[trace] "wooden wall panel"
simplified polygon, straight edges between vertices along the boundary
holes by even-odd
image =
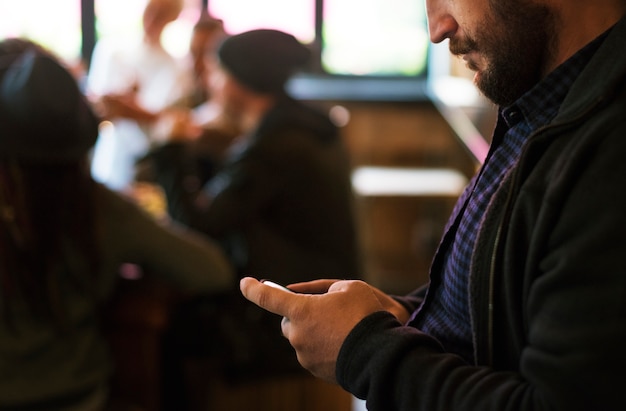
[[[400,293],[407,292],[428,281],[428,270],[445,224],[457,197],[391,196],[371,197],[357,196],[357,209],[364,264],[363,278],[389,292]],[[433,105],[427,102],[417,103],[341,103],[350,112],[350,121],[342,129],[343,136],[349,149],[354,167],[367,166],[432,168],[449,168],[459,171],[469,179],[475,172],[477,165],[456,137],[450,127]],[[335,103],[326,103],[330,107]]]

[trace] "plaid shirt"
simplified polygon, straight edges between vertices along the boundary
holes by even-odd
[[[457,353],[470,363],[474,362],[468,290],[469,286],[468,282],[471,260],[477,232],[491,198],[505,177],[516,165],[525,142],[534,131],[547,124],[556,116],[563,101],[573,83],[598,48],[604,35],[574,55],[509,107],[500,109],[492,144],[489,155],[479,174],[472,180],[458,201],[446,228],[447,235],[453,235],[453,241],[446,247],[442,247],[437,251],[444,254],[443,270],[439,273],[432,272],[430,277],[440,276],[432,293],[430,304],[426,306],[425,312],[420,312],[415,326],[438,339],[448,351]]]

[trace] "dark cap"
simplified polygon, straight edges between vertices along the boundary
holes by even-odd
[[[310,57],[310,50],[296,39],[293,35],[276,30],[266,29],[257,29],[228,37],[221,45],[217,52],[221,65],[240,82],[251,89],[258,92],[275,94],[283,91],[285,83],[296,70],[306,64]]]
[[[85,155],[97,139],[99,122],[79,88],[73,76],[52,57],[31,48],[18,56],[6,67],[0,67],[0,159],[30,159],[48,161],[63,161],[77,159]],[[11,57],[5,55],[4,59]]]

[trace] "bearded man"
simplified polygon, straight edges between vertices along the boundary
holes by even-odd
[[[626,1],[619,0],[426,0],[431,40],[437,43],[449,38],[451,52],[462,57],[475,74],[474,82],[485,95],[500,107],[488,158],[455,207],[433,262],[429,285],[406,296],[390,296],[362,282],[325,280],[289,285],[294,294],[244,277],[240,289],[249,300],[283,317],[282,331],[296,350],[299,362],[317,376],[340,385],[367,402],[367,410],[618,410],[626,405],[626,354],[626,260],[626,191],[621,188],[626,177]]]

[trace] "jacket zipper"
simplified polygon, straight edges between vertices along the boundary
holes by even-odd
[[[514,190],[521,185],[518,168],[515,168],[511,181],[511,190],[507,197],[503,217],[498,225],[491,254],[489,271],[488,294],[488,316],[487,331],[488,335],[487,344],[487,362],[489,366],[493,366],[494,362],[494,314],[495,306],[494,302],[495,286],[495,274],[498,250],[500,245],[503,227],[510,214],[513,201],[515,197]],[[518,165],[523,163],[523,158],[527,152],[527,148],[533,143],[543,138],[548,138],[547,134],[552,130],[561,128],[565,129],[575,124],[586,117],[607,99],[601,96],[593,102],[589,104],[588,108],[575,117],[562,123],[550,124],[540,128],[533,133],[529,138],[519,158]]]

